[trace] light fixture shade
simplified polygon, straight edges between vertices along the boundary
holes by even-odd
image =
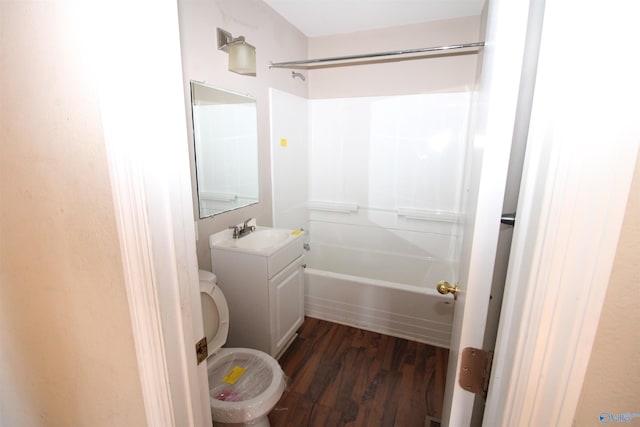
[[[228,43],[229,65],[229,70],[238,74],[256,76],[256,58],[255,47],[242,40]]]

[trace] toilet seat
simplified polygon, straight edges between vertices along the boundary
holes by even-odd
[[[207,343],[208,357],[217,353],[226,342],[229,330],[229,309],[225,298],[222,292],[216,285],[216,276],[210,272],[200,270],[199,274],[203,322],[204,330]]]
[[[261,351],[247,348],[223,348],[213,357],[207,361],[207,367],[210,389],[210,402],[213,421],[221,423],[242,423],[249,419],[255,419],[267,415],[279,400],[285,388],[285,377],[277,361],[269,355]],[[232,385],[225,382],[224,378],[237,367],[247,369],[241,377]]]

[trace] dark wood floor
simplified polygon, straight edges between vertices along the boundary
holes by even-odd
[[[448,350],[315,319],[306,318],[297,338],[279,361],[289,381],[287,389],[269,417],[272,427],[335,426],[387,426],[403,427],[440,425],[424,421],[441,417]]]

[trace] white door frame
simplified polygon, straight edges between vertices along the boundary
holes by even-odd
[[[148,426],[211,426],[206,363],[196,365],[195,344],[203,335],[193,212],[177,5],[175,0],[130,0],[126,2],[89,3],[82,12],[86,23],[87,43],[93,57],[123,265],[141,386]]]
[[[119,5],[104,5],[105,27],[93,30],[97,33],[104,129],[121,244],[126,282],[148,426],[210,426],[205,372],[193,362],[194,325],[200,314],[193,219],[176,3],[171,0],[150,3],[136,0]],[[555,105],[550,92],[536,90],[536,98],[542,98],[535,127],[531,131],[532,146],[528,154],[508,283],[515,283],[505,295],[503,317],[514,322],[502,322],[496,349],[496,359],[485,419],[487,425],[570,425],[586,367],[627,198],[637,143],[629,143],[614,152],[602,152],[603,144],[583,132],[582,137],[589,141],[586,150],[577,143],[567,143],[558,134],[549,135],[546,130],[567,131],[543,113],[545,107]],[[577,273],[585,288],[578,297],[566,284],[573,282]],[[584,196],[585,188],[607,199],[606,206]],[[139,107],[144,101],[149,108],[143,115]],[[585,214],[576,224],[576,209]],[[598,247],[593,249],[593,235],[598,237]],[[615,165],[616,175],[604,170]],[[593,234],[570,232],[578,228]],[[127,60],[126,70],[116,68]],[[153,7],[153,19],[149,19],[149,7]]]
[[[534,129],[529,143],[525,171],[504,296],[484,424],[492,426],[534,425],[561,426],[572,424],[602,307],[624,214],[638,148],[637,142],[625,142],[611,151],[607,140],[586,145],[584,139],[561,143],[549,135],[539,135]]]

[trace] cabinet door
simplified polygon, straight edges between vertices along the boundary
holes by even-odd
[[[271,316],[272,348],[271,354],[278,358],[295,337],[296,330],[300,327],[304,319],[304,272],[302,264],[302,257],[299,257],[269,282],[269,287],[271,307]]]

